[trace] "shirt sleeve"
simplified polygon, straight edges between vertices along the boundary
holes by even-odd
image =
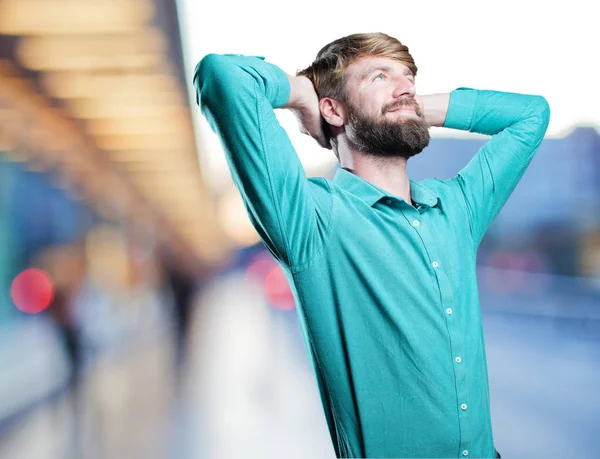
[[[240,193],[250,219],[266,246],[277,259],[288,266],[300,261],[310,253],[309,243],[314,240],[315,230],[322,219],[323,205],[317,205],[303,167],[285,131],[280,125],[273,110],[285,106],[290,96],[289,80],[281,69],[259,57],[210,54],[203,58],[196,67],[194,78],[197,103],[212,129],[220,137],[234,184]]]
[[[448,111],[444,126],[492,136],[455,178],[465,200],[472,233],[478,246],[489,226],[508,199],[530,163],[544,136],[549,122],[550,110],[546,99],[540,96],[463,88],[459,88],[451,93]]]

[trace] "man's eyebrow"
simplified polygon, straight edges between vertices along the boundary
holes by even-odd
[[[391,68],[387,66],[373,66],[368,68],[367,68],[364,73],[360,76],[360,81],[363,81],[369,77],[369,75],[370,75],[376,71],[380,71],[387,72],[391,70]]]

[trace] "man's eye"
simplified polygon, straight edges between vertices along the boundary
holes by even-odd
[[[385,79],[385,75],[382,73],[378,74],[378,75],[374,77],[373,81],[381,80],[379,81],[381,81]]]

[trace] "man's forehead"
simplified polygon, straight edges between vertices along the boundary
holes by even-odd
[[[378,56],[366,56],[358,59],[348,66],[347,71],[347,76],[352,79],[360,79],[365,75],[373,71],[381,69],[385,69],[402,72],[409,73],[410,69],[405,65],[396,59]]]

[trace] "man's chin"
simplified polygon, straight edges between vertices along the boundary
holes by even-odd
[[[376,120],[360,115],[358,111],[350,112],[350,120],[347,130],[348,139],[358,151],[374,156],[385,157],[401,156],[407,158],[414,156],[419,153],[428,145],[430,139],[428,123],[414,110],[395,110],[387,112]]]
[[[385,115],[389,121],[398,122],[402,122],[411,120],[423,120],[414,110],[396,110],[398,111],[389,112]]]

